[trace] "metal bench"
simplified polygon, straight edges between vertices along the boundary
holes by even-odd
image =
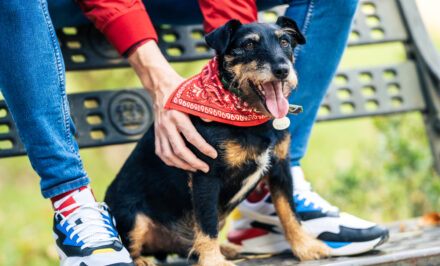
[[[339,71],[322,105],[318,120],[322,121],[358,117],[399,113],[418,110],[424,114],[426,126],[432,149],[437,171],[440,171],[440,100],[438,94],[440,75],[440,60],[418,13],[414,0],[362,0],[355,19],[349,45],[354,46],[392,42],[400,42],[405,46],[407,60],[403,63],[366,68],[358,68]],[[78,130],[76,138],[80,147],[90,147],[124,143],[136,141],[148,129],[152,122],[152,109],[151,100],[145,89],[127,89],[116,91],[102,91],[71,94],[69,98],[73,119]],[[101,34],[91,24],[75,28],[57,30],[67,70],[83,70],[127,67],[129,63],[122,59]],[[173,26],[163,25],[157,27],[160,48],[170,62],[177,62],[213,58],[214,52],[206,46],[201,25],[183,26]],[[25,154],[24,146],[20,140],[14,123],[4,101],[0,101],[0,127],[8,128],[0,133],[0,143],[7,143],[0,146],[0,157],[16,156]],[[267,14],[282,15],[286,7],[280,7],[258,13],[263,21]]]

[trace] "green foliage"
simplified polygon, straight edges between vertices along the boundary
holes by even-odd
[[[378,150],[380,156],[378,156],[378,163],[382,161],[383,174],[394,183],[390,188],[390,201],[399,201],[404,206],[409,217],[418,216],[434,209],[439,210],[440,204],[440,180],[434,171],[432,165],[432,157],[428,146],[428,142],[427,138],[420,114],[408,114],[400,117],[380,118],[375,119],[375,125],[381,133],[381,144]],[[399,209],[388,209],[391,219],[399,218],[398,213]],[[406,193],[406,197],[402,197],[402,193]],[[422,150],[421,147],[427,147]]]
[[[421,117],[418,113],[407,114],[387,117],[378,117],[371,120],[376,130],[377,143],[365,142],[359,142],[356,148],[361,151],[348,167],[341,167],[324,180],[327,189],[322,193],[336,205],[341,207],[345,211],[355,213],[365,218],[377,221],[389,221],[418,216],[435,210],[440,211],[440,179],[434,171],[432,165],[432,158]],[[322,176],[318,179],[322,182]]]

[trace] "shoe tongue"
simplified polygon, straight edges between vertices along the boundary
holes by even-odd
[[[335,206],[333,206],[328,202],[324,199],[317,193],[312,190],[311,185],[305,178],[304,173],[300,166],[295,166],[291,168],[291,171],[294,183],[294,195],[300,195],[305,198],[311,203],[313,203],[315,207],[321,207],[325,213],[325,211],[339,212],[339,209]]]
[[[289,104],[283,93],[283,86],[282,82],[265,82],[262,86],[265,92],[266,102],[266,106],[270,113],[276,118],[281,118],[287,115],[289,106]]]
[[[96,201],[93,194],[91,189],[87,188],[80,191],[77,191],[72,194],[72,197],[75,201],[77,203],[81,205],[81,204],[92,203],[96,202]]]
[[[78,205],[95,203],[96,201],[91,190],[89,189],[84,189],[72,195],[72,198]],[[99,218],[101,217],[101,213],[91,208],[83,208],[85,209],[81,209],[81,217],[86,218],[84,219],[91,218]]]
[[[291,172],[293,177],[294,185],[294,190],[300,192],[307,192],[311,191],[311,187],[310,183],[305,180],[305,177],[301,167],[297,166],[295,166],[291,168]]]
[[[94,196],[90,188],[79,191],[73,192],[70,201],[72,200],[79,205],[96,203],[96,208],[90,208],[86,207],[82,208],[76,208],[69,218],[69,223],[79,225],[83,223],[88,223],[88,221],[93,220],[93,223],[87,224],[87,228],[79,232],[78,235],[80,237],[84,236],[83,241],[84,243],[91,242],[91,241],[96,242],[96,246],[111,244],[114,240],[103,240],[103,233],[96,234],[96,232],[102,232],[102,227],[106,226],[102,218],[101,212],[96,209],[99,205],[97,204]],[[108,237],[112,234],[109,232]],[[95,245],[91,245],[92,248]]]
[[[77,209],[79,205],[96,202],[92,190],[88,187],[83,187],[81,188],[80,188],[70,192],[69,194],[53,203],[54,208],[55,210],[59,210],[64,217],[66,217]],[[72,208],[72,204],[73,205],[77,206]]]

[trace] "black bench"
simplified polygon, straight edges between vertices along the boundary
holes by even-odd
[[[440,78],[440,59],[429,37],[418,12],[414,0],[362,0],[353,25],[349,46],[356,46],[380,43],[398,42],[404,45],[406,52],[406,61],[398,64],[363,68],[346,69],[338,73],[321,107],[318,120],[323,121],[367,116],[392,114],[418,110],[423,113],[437,171],[440,172],[440,100],[438,93]],[[73,119],[78,130],[76,138],[80,147],[90,147],[124,143],[136,141],[148,128],[152,122],[152,109],[151,100],[145,89],[127,89],[115,91],[102,91],[71,94],[69,98]],[[120,57],[103,36],[91,24],[75,28],[66,28],[57,31],[67,70],[84,70],[127,67],[128,63]],[[159,46],[169,62],[177,62],[213,58],[214,52],[205,45],[202,25],[182,26],[161,25],[156,27],[159,38]],[[25,149],[18,136],[15,126],[4,101],[0,101],[0,130],[0,158],[25,154]],[[283,14],[285,7],[279,7],[259,13],[260,20],[266,20]]]

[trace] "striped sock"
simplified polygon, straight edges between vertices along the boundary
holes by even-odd
[[[51,198],[52,204],[55,211],[61,211],[61,214],[65,217],[77,209],[79,207],[71,208],[73,209],[67,208],[65,212],[62,210],[75,203],[91,203],[96,202],[93,192],[91,188],[87,186],[84,186],[61,194]]]

